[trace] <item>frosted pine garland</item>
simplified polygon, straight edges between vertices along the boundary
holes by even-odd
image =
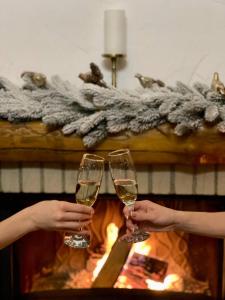
[[[48,84],[46,89],[40,88],[33,86],[31,90],[24,89],[16,86],[4,78],[0,78],[0,119],[7,120],[13,122],[40,120],[45,124],[61,128],[63,134],[68,135],[73,133],[82,137],[84,144],[87,148],[93,147],[109,135],[125,132],[129,132],[138,134],[167,122],[173,124],[175,134],[181,136],[199,128],[206,122],[216,124],[218,131],[225,132],[225,97],[213,91],[207,86],[198,82],[192,87],[187,86],[180,82],[177,83],[175,87],[160,87],[154,84],[152,88],[139,88],[135,90],[122,90],[111,87],[106,88],[91,84],[85,84],[79,88],[68,82],[61,79],[55,75]]]

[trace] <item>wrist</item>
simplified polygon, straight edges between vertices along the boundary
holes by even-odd
[[[33,215],[32,210],[32,206],[30,207],[28,207],[24,209],[20,212],[22,220],[24,222],[25,230],[28,232],[26,233],[33,231],[38,230],[38,229],[32,216]]]
[[[187,216],[186,217],[187,212],[176,210],[174,210],[174,230],[183,230],[184,228],[185,220]]]

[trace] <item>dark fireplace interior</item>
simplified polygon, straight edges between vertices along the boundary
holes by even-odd
[[[150,238],[144,243],[133,246],[120,244],[115,240],[124,230],[124,220],[122,214],[122,206],[115,196],[109,195],[100,195],[95,205],[95,214],[91,228],[92,234],[90,247],[86,249],[73,249],[64,245],[62,233],[38,231],[27,235],[9,247],[0,252],[0,299],[61,299],[61,300],[82,298],[84,299],[133,299],[222,299],[223,240],[199,236],[182,232],[152,233]],[[173,208],[185,210],[212,211],[224,211],[224,200],[218,196],[173,196],[149,195],[144,197]],[[44,199],[59,199],[73,201],[73,195],[68,195],[1,194],[1,220],[22,208]],[[97,269],[104,258],[106,262],[100,272]],[[120,262],[124,259],[124,263]]]

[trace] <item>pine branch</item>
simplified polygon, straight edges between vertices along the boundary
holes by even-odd
[[[61,128],[63,134],[67,135],[74,133],[81,136],[86,147],[93,147],[110,134],[115,134],[126,131],[137,134],[149,129],[158,127],[161,124],[168,122],[175,125],[174,133],[180,136],[191,132],[203,126],[205,122],[216,124],[218,131],[225,132],[225,97],[214,91],[204,84],[200,83],[195,83],[192,88],[180,82],[173,87],[162,87],[153,83],[151,88],[139,88],[135,90],[122,90],[111,87],[105,88],[95,84],[85,84],[79,88],[67,81],[63,81],[59,76],[53,76],[44,88],[40,88],[36,87],[28,90],[16,86],[4,78],[0,78],[0,118],[14,122],[36,120],[40,120],[48,125]]]

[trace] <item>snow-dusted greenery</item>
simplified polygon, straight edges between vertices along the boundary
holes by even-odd
[[[195,83],[192,88],[178,81],[175,87],[160,87],[156,84],[149,88],[139,88],[135,90],[125,90],[117,89],[112,87],[106,88],[91,84],[84,84],[79,88],[68,82],[61,79],[57,76],[54,76],[45,89],[33,86],[31,89],[24,89],[16,86],[4,78],[0,78],[0,118],[13,122],[40,120],[45,124],[61,128],[62,133],[66,135],[73,133],[82,137],[84,145],[89,148],[94,146],[109,135],[120,133],[126,131],[138,134],[167,122],[174,124],[174,133],[180,136],[188,133],[201,127],[205,122],[216,124],[219,131],[225,132],[225,97],[213,91],[206,84]]]

